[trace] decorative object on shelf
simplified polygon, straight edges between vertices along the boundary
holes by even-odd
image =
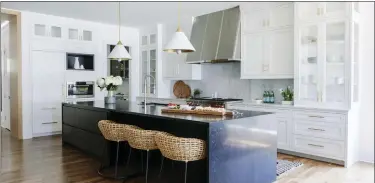
[[[289,85],[286,89],[287,90],[285,90],[281,88],[280,91],[281,94],[283,98],[282,104],[285,105],[292,105],[293,103],[294,95],[293,91]]]
[[[107,96],[105,98],[105,103],[109,104],[113,104],[116,103],[116,99],[114,95],[114,93],[118,88],[118,86],[122,85],[123,82],[121,77],[120,76],[112,77],[114,76],[109,76],[105,78],[101,78],[97,79],[97,84],[101,91],[105,88],[108,92]]]
[[[74,68],[75,69],[80,69],[79,57],[75,57]]]
[[[93,54],[72,53],[66,53],[66,69],[69,70],[81,70],[90,71],[94,71],[94,59],[95,55]]]
[[[119,30],[119,40],[117,44],[113,50],[112,50],[108,56],[108,59],[121,61],[124,60],[130,60],[131,58],[130,54],[128,52],[125,48],[121,41],[121,32],[120,34],[121,26],[121,19],[120,2],[118,2],[118,12]]]
[[[194,88],[193,95],[194,98],[199,98],[201,93],[201,90],[200,90],[196,88],[195,90]]]
[[[180,4],[178,4],[178,26],[177,30],[174,35],[173,35],[171,40],[167,43],[164,49],[165,52],[177,53],[178,54],[182,53],[195,52],[195,49],[180,27]]]

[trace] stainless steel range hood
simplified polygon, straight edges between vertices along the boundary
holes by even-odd
[[[236,7],[196,17],[192,28],[190,40],[197,52],[188,53],[186,61],[188,63],[194,64],[207,63],[218,63],[227,62],[240,61],[240,11],[239,6]]]

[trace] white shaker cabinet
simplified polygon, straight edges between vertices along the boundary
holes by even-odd
[[[91,30],[87,30],[79,28],[68,28],[68,39],[71,40],[88,41],[93,41],[93,32]]]
[[[293,31],[290,27],[285,29],[281,29],[269,31],[260,32],[251,34],[242,34],[243,39],[242,48],[241,55],[242,53],[241,70],[241,79],[270,79],[293,78],[293,49],[294,51],[293,42]]]
[[[245,33],[251,33],[260,31],[271,30],[289,26],[293,25],[293,20],[294,22],[293,16],[294,12],[293,11],[293,3],[289,3],[281,5],[274,7],[266,7],[254,10],[243,6],[241,9],[242,15],[241,17],[243,26],[241,27]]]
[[[351,17],[352,15],[351,11],[357,11],[355,12],[359,13],[358,6],[358,2],[297,2],[295,3],[296,7],[296,21],[299,22],[318,22],[325,19]]]
[[[293,3],[288,3],[273,7],[266,7],[263,9],[253,10],[243,6],[241,10],[241,25],[243,25],[241,31],[241,79],[286,79],[294,77],[294,69],[293,54],[294,50],[293,33],[292,24],[293,26]]]
[[[34,135],[46,133],[57,132],[61,131],[61,103],[64,98],[64,73],[65,53],[61,52],[39,51],[31,51],[31,56],[33,84],[33,88],[32,92],[33,98],[33,133]]]
[[[49,25],[41,23],[37,23],[33,24],[33,36],[37,38],[43,38],[41,37],[50,38],[56,38],[60,39],[63,38],[63,29],[61,25]]]

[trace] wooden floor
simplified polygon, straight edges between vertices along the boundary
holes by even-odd
[[[98,166],[98,162],[86,156],[73,148],[67,147],[62,147],[60,136],[44,137],[21,141],[11,138],[9,131],[3,130],[2,135],[3,146],[2,149],[3,153],[2,162],[3,173],[1,174],[0,183],[65,183],[69,182],[80,183],[119,183],[122,181],[115,181],[104,179],[97,175],[96,170]],[[374,183],[374,164],[358,163],[348,169],[338,166],[330,164],[302,158],[279,154],[279,158],[295,161],[302,161],[304,165],[278,178],[277,183]],[[143,183],[144,179],[138,178],[125,183]]]

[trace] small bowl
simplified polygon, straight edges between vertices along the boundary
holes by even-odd
[[[257,104],[262,104],[263,102],[263,100],[259,99],[254,99],[256,100],[252,100]]]

